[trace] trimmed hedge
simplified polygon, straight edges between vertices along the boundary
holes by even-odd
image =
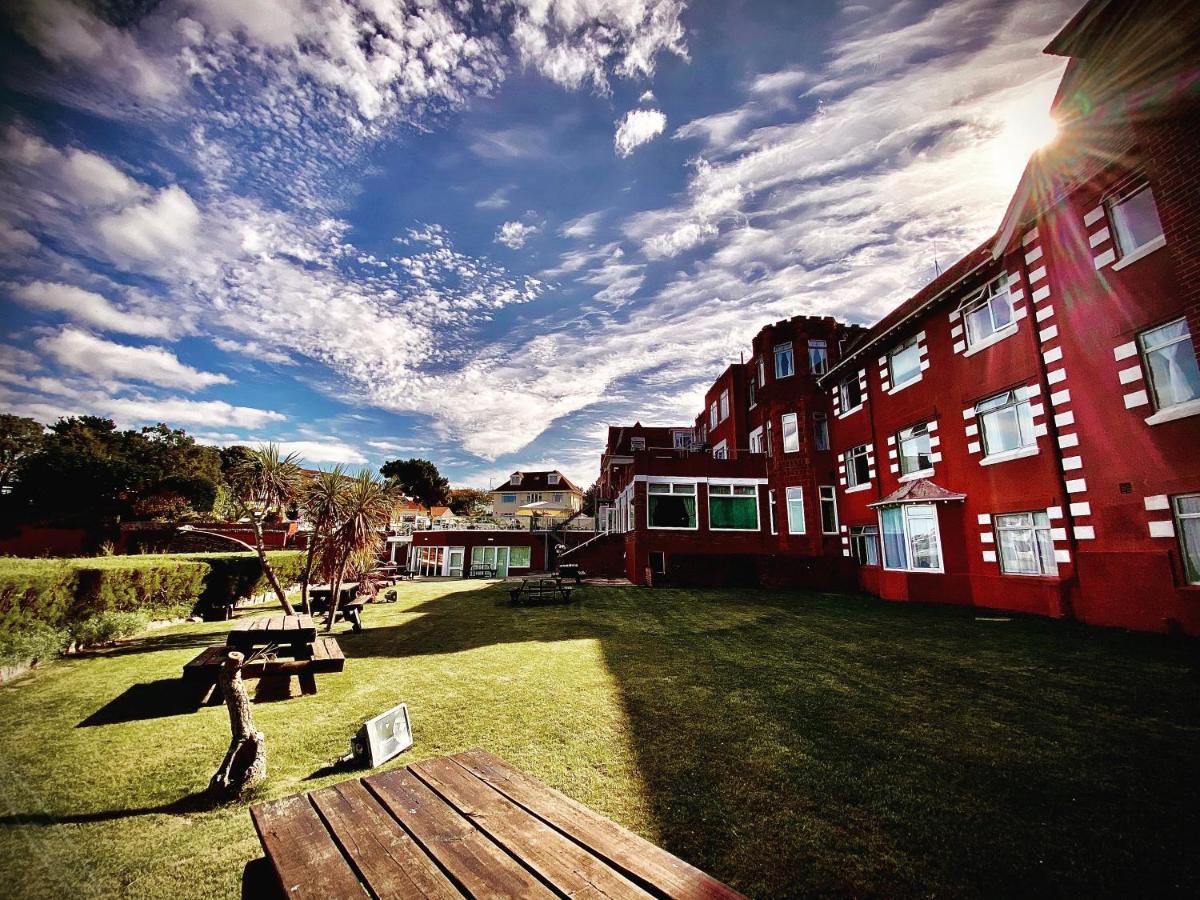
[[[185,614],[200,606],[220,606],[270,589],[255,553],[206,553],[100,557],[58,560],[46,559],[0,558],[0,632],[12,631],[35,621],[55,627],[67,627],[104,612],[144,612],[151,618],[167,618]],[[304,562],[301,551],[276,551],[269,554],[272,565],[285,587],[297,583]]]

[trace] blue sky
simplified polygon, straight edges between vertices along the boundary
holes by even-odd
[[[49,422],[61,415],[95,412],[130,426],[166,421],[213,443],[277,441],[314,463],[370,464],[409,454],[430,457],[455,483],[484,485],[518,468],[557,466],[584,484],[594,479],[607,423],[690,424],[707,385],[766,322],[797,314],[829,314],[868,324],[995,228],[1027,156],[1047,134],[1047,110],[1062,64],[1039,51],[1076,8],[1074,0],[695,2],[676,0],[516,0],[396,3],[374,0],[327,4],[297,0],[77,4],[67,0],[21,0],[6,5],[0,102],[0,407]]]

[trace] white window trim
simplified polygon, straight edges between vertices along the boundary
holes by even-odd
[[[852,487],[848,487],[843,490],[845,494],[857,493],[868,489],[872,487],[872,481],[865,482],[866,483]]]
[[[787,513],[788,535],[803,535],[807,534],[807,520],[806,511],[804,505],[804,491],[803,486],[794,485],[785,488],[785,506]],[[794,490],[799,491],[801,527],[798,531],[794,529],[791,512],[791,501],[788,497],[788,492]]]
[[[887,355],[887,374],[890,382],[894,374],[893,361],[896,353],[913,348],[917,350],[918,358],[920,362],[920,340],[912,340],[903,343],[900,348],[889,351]],[[892,394],[897,393],[907,387],[922,380],[923,370],[919,364],[915,375],[903,382],[895,382],[887,393]]]
[[[905,389],[922,381],[923,376],[923,372],[919,372],[915,377],[911,378],[907,381],[894,386],[887,391],[888,395],[897,394]]]
[[[969,357],[998,343],[1018,333],[1020,322],[1017,320],[1003,328],[992,333],[993,334],[968,347],[962,354],[965,357]]]
[[[1009,461],[1038,455],[1040,449],[1036,443],[1034,445],[983,457],[980,461],[980,466],[986,466],[993,465]]]
[[[834,519],[834,526],[832,531],[826,531],[824,528],[824,516],[820,514],[823,535],[836,535],[840,533],[839,527],[840,521],[837,508],[837,492],[835,486],[827,485],[818,486],[818,508],[819,514],[823,512],[823,504],[827,498],[821,492],[827,489],[830,493],[828,499],[832,501],[833,505]]]
[[[768,508],[770,531],[772,535],[778,534],[777,525],[777,510],[776,491],[773,489],[768,489]]]
[[[1193,416],[1200,415],[1200,398],[1177,404],[1158,411],[1145,419],[1146,424],[1153,426],[1176,420]]]
[[[774,373],[776,381],[785,379],[791,377],[796,374],[795,354],[795,350],[793,342],[787,341],[773,347],[774,363],[775,364]],[[792,360],[790,372],[784,375],[779,375],[779,361],[784,352],[790,355]]]
[[[1171,522],[1176,538],[1180,565],[1183,571],[1184,583],[1190,586],[1200,586],[1200,581],[1187,581],[1187,560],[1184,548],[1184,531],[1182,524],[1183,520],[1198,518],[1195,513],[1181,513],[1178,507],[1178,501],[1183,498],[1194,496],[1191,492],[1170,497],[1168,508],[1172,514]]]
[[[714,458],[728,458],[728,450],[727,439],[722,439],[721,441],[712,447],[712,454]],[[717,455],[719,453],[724,455],[719,457]]]
[[[843,410],[837,414],[837,418],[841,419],[849,416],[858,411],[863,409],[865,405],[865,401],[854,407],[849,409]]]
[[[1001,533],[1007,530],[1022,530],[1022,528],[1002,528],[996,522],[997,516],[1039,512],[1048,512],[1045,510],[1027,510],[1016,513],[1004,513],[992,514],[990,522],[995,539],[996,564],[1000,575],[1004,577],[1035,578],[1061,578],[1058,571],[1058,560],[1054,557],[1055,572],[1018,572],[1006,571],[1004,567],[1004,557],[1002,549]],[[1034,532],[1036,545],[1036,531],[1041,530],[1051,532],[1051,542],[1053,546],[1053,520],[1049,520],[1049,525],[1044,527],[1032,525],[1028,529]],[[1039,566],[1043,562],[1039,556]]]
[[[785,413],[781,415],[781,444],[782,452],[786,454],[791,453],[799,453],[801,450],[800,427],[799,414],[794,413]],[[788,450],[786,443],[787,439],[784,425],[785,421],[790,415],[794,428],[796,445],[794,450]]]
[[[1165,235],[1159,235],[1113,263],[1110,268],[1114,270],[1120,270],[1160,249],[1166,245]]]
[[[922,503],[920,504],[902,504],[902,520],[904,531],[906,560],[911,564],[912,558],[911,540],[908,529],[907,506],[929,506],[933,511],[933,517],[938,553],[939,566],[935,568],[896,568],[888,566],[885,548],[884,530],[882,522],[882,508],[877,514],[880,562],[880,567],[886,571],[906,572],[918,574],[945,574],[944,547],[940,532],[940,517],[937,503]]]
[[[713,496],[710,490],[706,490],[706,497],[709,531],[730,532],[741,532],[745,533],[761,531],[761,523],[760,496],[761,492],[758,485],[755,485],[754,504],[756,519],[756,525],[752,528],[719,528],[712,525],[711,504]],[[744,485],[738,485],[734,482],[716,481],[709,480],[706,484],[706,488],[714,485],[731,487]],[[747,499],[748,495],[740,495]]]
[[[698,486],[699,482],[694,479],[680,478],[658,478],[651,476],[639,476],[638,481],[643,479],[648,483],[673,484],[692,484],[695,491],[691,494],[681,494],[677,496],[692,496],[696,501],[696,508],[695,513],[696,525],[691,527],[673,526],[654,526],[650,523],[649,500],[651,496],[648,485],[646,491],[645,517],[647,530],[699,531],[699,491]]]
[[[899,476],[897,480],[902,483],[933,476],[935,472],[934,468],[929,468],[916,471]]]

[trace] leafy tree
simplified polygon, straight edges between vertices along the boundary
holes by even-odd
[[[449,507],[456,515],[465,516],[480,515],[485,512],[490,502],[490,494],[486,491],[473,488],[458,488],[450,490]]]
[[[285,613],[290,615],[294,612],[266,554],[263,536],[263,523],[268,517],[280,514],[282,509],[295,502],[300,490],[301,476],[296,453],[281,457],[278,445],[270,444],[253,451],[230,469],[227,475],[232,494],[239,506],[241,514],[250,519],[255,538],[255,545],[263,571],[276,594]]]
[[[399,489],[395,482],[386,482],[364,470],[348,484],[345,494],[345,504],[341,511],[340,520],[325,542],[322,557],[322,569],[329,573],[332,588],[330,608],[326,629],[331,630],[338,614],[340,603],[340,589],[350,563],[357,574],[362,574],[376,559],[383,540],[383,530],[389,522],[393,508],[399,499]]]
[[[348,501],[349,481],[344,466],[339,464],[328,470],[322,470],[304,481],[300,494],[299,503],[301,510],[312,527],[309,537],[304,566],[301,578],[301,606],[306,613],[310,611],[309,586],[314,564],[333,530],[341,522]]]
[[[588,516],[595,516],[597,513],[597,502],[599,494],[599,482],[595,482],[584,492],[582,502],[582,514]]]
[[[10,414],[0,414],[0,495],[6,494],[11,490],[23,462],[43,445],[45,428],[34,419]]]
[[[450,496],[449,482],[439,472],[436,466],[428,460],[413,458],[406,460],[394,460],[384,463],[380,470],[384,477],[393,481],[406,495],[415,499],[427,507],[446,504]]]

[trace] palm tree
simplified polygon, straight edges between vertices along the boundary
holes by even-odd
[[[300,505],[312,527],[306,552],[305,562],[301,578],[301,607],[305,613],[310,612],[309,587],[315,562],[319,557],[321,546],[330,536],[331,531],[342,519],[346,505],[348,482],[344,465],[338,464],[328,471],[322,470],[305,482],[300,493]]]
[[[255,546],[263,571],[276,594],[285,614],[292,615],[294,611],[266,554],[263,535],[263,521],[274,512],[280,514],[297,499],[301,476],[296,454],[280,455],[279,447],[272,443],[254,450],[230,472],[231,487],[239,513],[250,518],[255,539]]]
[[[340,603],[340,589],[350,560],[374,559],[382,543],[382,530],[388,523],[400,495],[397,487],[364,469],[358,476],[347,482],[344,507],[338,524],[324,543],[323,566],[331,575],[331,601],[326,630],[331,630],[338,614]]]

